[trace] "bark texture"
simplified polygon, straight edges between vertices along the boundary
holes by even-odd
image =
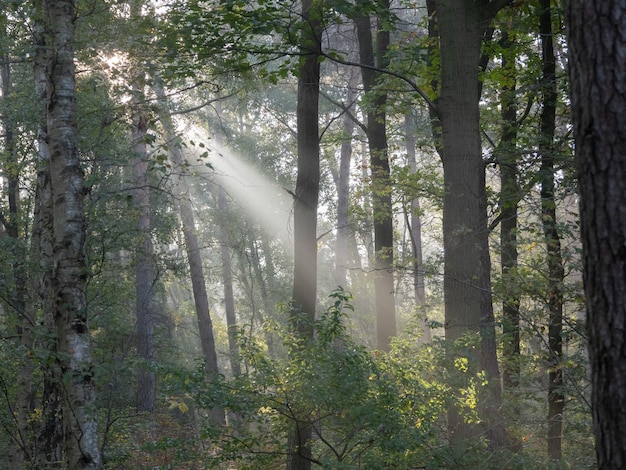
[[[35,271],[33,277],[33,290],[36,294],[36,302],[42,312],[42,325],[44,341],[43,347],[47,350],[52,358],[56,357],[57,349],[54,314],[54,294],[52,289],[53,267],[53,210],[50,171],[50,151],[47,135],[46,103],[47,87],[46,68],[49,63],[46,30],[45,13],[42,3],[36,2],[34,11],[33,40],[35,51],[33,65],[35,96],[40,105],[41,119],[38,124],[37,139],[37,174],[31,245],[32,266]],[[46,464],[52,468],[58,468],[62,465],[63,425],[61,406],[61,385],[59,369],[55,360],[48,360],[46,366],[42,368],[43,388],[41,400],[42,416],[39,427],[35,432],[37,452],[30,457],[34,467]]]
[[[442,132],[442,155],[445,191],[443,213],[444,249],[444,291],[446,340],[452,343],[468,332],[479,333],[481,338],[480,354],[475,359],[486,373],[490,383],[487,394],[481,401],[481,414],[486,424],[484,431],[467,425],[456,411],[451,409],[448,418],[449,436],[454,446],[462,447],[467,439],[476,436],[476,432],[485,432],[492,446],[497,448],[506,445],[508,441],[500,413],[501,396],[496,349],[495,329],[491,299],[490,258],[488,242],[485,183],[485,171],[482,155],[479,108],[480,86],[478,73],[481,62],[481,44],[495,13],[507,2],[452,0],[435,2],[434,7],[438,25],[441,69],[440,93],[438,101],[438,116]]]
[[[47,14],[47,35],[51,52],[46,70],[47,87],[47,135],[50,152],[50,173],[53,220],[53,256],[52,289],[54,293],[54,316],[57,339],[58,360],[63,384],[64,451],[67,464],[71,469],[102,469],[102,463],[98,445],[95,400],[95,386],[85,297],[87,272],[85,261],[84,177],[77,146],[75,69],[74,64],[74,24],[76,13],[73,1],[69,0],[44,1],[44,7]]]
[[[626,326],[626,200],[626,128],[624,124],[626,109],[626,0],[591,2],[584,0],[568,0],[566,4],[567,33],[569,42],[571,93],[580,199],[585,291],[587,308],[587,323],[592,385],[592,407],[598,469],[626,469]]]

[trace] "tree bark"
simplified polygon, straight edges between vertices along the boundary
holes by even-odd
[[[552,18],[550,0],[540,0],[540,33],[542,53],[542,108],[540,117],[539,152],[540,159],[542,224],[546,246],[548,273],[547,295],[549,315],[548,340],[549,351],[548,414],[548,458],[560,461],[562,456],[562,430],[564,403],[562,360],[563,284],[565,275],[562,258],[560,236],[557,229],[555,188],[555,152],[554,143],[557,94],[556,81],[556,66],[553,45]]]
[[[50,173],[53,215],[53,266],[52,289],[55,295],[54,312],[57,339],[58,359],[63,385],[64,452],[68,466],[73,469],[102,469],[102,462],[98,446],[94,372],[92,364],[85,294],[87,273],[85,258],[84,179],[77,147],[78,139],[76,121],[76,97],[74,60],[74,24],[76,17],[74,3],[70,0],[44,1],[44,7],[47,14],[47,35],[51,52],[46,70],[47,87],[47,134],[50,153]]]
[[[302,0],[302,30],[300,40],[301,63],[298,75],[297,118],[297,175],[294,206],[294,270],[292,303],[290,315],[290,322],[296,333],[305,340],[312,339],[316,307],[317,286],[317,215],[320,180],[319,115],[320,60],[321,52],[322,15],[320,2],[316,0]],[[309,470],[311,466],[311,447],[312,427],[307,416],[303,415],[298,417],[288,439],[288,447],[287,470]]]
[[[137,411],[155,411],[156,377],[153,369],[154,363],[154,348],[153,249],[151,230],[150,188],[148,171],[149,165],[146,140],[148,129],[148,117],[144,107],[145,98],[142,89],[143,77],[138,77],[138,83],[134,88],[133,122],[132,127],[133,155],[133,172],[135,187],[133,196],[136,209],[138,213],[137,228],[138,237],[135,255],[136,332],[137,344],[137,352],[141,362],[138,367],[137,394]]]
[[[378,23],[376,32],[375,51],[370,18],[368,14],[360,14],[355,19],[359,49],[362,79],[365,93],[372,99],[371,107],[367,112],[367,135],[369,148],[374,232],[374,271],[376,312],[377,344],[378,350],[389,351],[391,340],[396,334],[395,296],[393,274],[394,263],[393,244],[393,221],[389,157],[386,130],[386,115],[387,93],[382,90],[376,90],[375,85],[381,74],[374,68],[383,69],[388,65],[387,53],[390,41],[389,31],[385,29],[383,17],[389,12],[389,0],[383,0],[380,4]],[[360,0],[358,4],[362,9],[366,7],[367,2]]]
[[[468,332],[480,333],[481,341],[480,354],[474,359],[486,373],[489,381],[487,393],[480,401],[481,416],[486,424],[486,433],[492,447],[499,448],[509,443],[500,414],[501,395],[496,349],[495,327],[491,299],[490,261],[486,206],[485,169],[482,157],[479,104],[480,92],[478,73],[481,56],[481,43],[491,21],[499,6],[493,1],[468,2],[464,0],[436,1],[435,6],[440,42],[441,88],[438,104],[438,115],[442,131],[442,155],[445,191],[443,213],[444,249],[444,291],[446,340],[452,343]],[[468,438],[474,437],[479,430],[465,423],[456,410],[451,409],[448,418],[449,437],[454,446],[462,447]]]
[[[583,274],[586,298],[587,322],[592,388],[592,409],[598,469],[626,469],[626,347],[626,211],[626,192],[623,185],[626,180],[626,128],[623,123],[626,112],[626,96],[624,92],[626,75],[626,0],[612,0],[592,2],[584,0],[568,0],[565,8],[570,64],[569,71],[580,199],[581,229],[583,248]]]
[[[43,347],[47,350],[50,358],[42,368],[43,386],[41,401],[42,415],[39,428],[36,432],[36,451],[31,463],[36,467],[46,465],[52,468],[60,468],[62,464],[63,430],[60,372],[56,361],[57,349],[54,315],[55,296],[52,289],[53,267],[53,208],[50,169],[50,150],[47,135],[46,105],[47,87],[46,68],[49,62],[46,30],[45,11],[41,2],[35,2],[33,28],[34,59],[33,66],[35,97],[40,106],[41,118],[37,128],[37,174],[31,244],[31,265],[35,271],[32,275],[33,289],[37,296],[37,303],[42,312],[42,325]]]

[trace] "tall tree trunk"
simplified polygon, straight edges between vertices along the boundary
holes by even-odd
[[[481,333],[480,355],[474,359],[486,373],[489,381],[486,395],[481,398],[479,405],[491,447],[498,448],[508,444],[500,412],[501,396],[496,349],[495,327],[491,299],[490,261],[486,206],[485,169],[482,157],[479,104],[480,88],[478,73],[481,56],[481,43],[493,16],[505,2],[452,0],[448,1],[437,1],[435,5],[440,42],[441,78],[441,90],[438,102],[439,119],[442,131],[442,155],[445,191],[443,213],[444,249],[444,291],[446,340],[452,343],[468,332]],[[479,431],[466,423],[455,409],[451,409],[448,415],[449,436],[454,446],[462,448],[465,442]]]
[[[78,140],[76,121],[76,97],[74,60],[74,25],[76,14],[74,3],[70,0],[44,1],[44,7],[47,14],[47,35],[51,52],[46,70],[47,86],[47,135],[50,152],[50,171],[53,211],[53,267],[52,288],[55,295],[54,312],[57,339],[58,357],[63,383],[64,452],[68,466],[73,469],[102,469],[102,462],[98,446],[94,372],[92,364],[85,292],[87,273],[85,258],[84,179],[77,148]]]
[[[421,341],[427,343],[431,341],[431,331],[428,325],[426,306],[425,283],[422,246],[421,217],[421,211],[419,197],[415,196],[411,201],[410,206],[410,237],[413,254],[413,285],[415,301],[419,316],[419,325],[421,329]],[[417,172],[415,133],[415,122],[412,114],[408,113],[405,116],[405,139],[408,163],[413,174]]]
[[[178,178],[175,182],[175,191],[178,197],[180,215],[191,279],[194,302],[198,324],[200,340],[207,380],[212,382],[219,374],[217,355],[209,306],[209,302],[201,254],[195,222],[193,208],[190,198],[190,190],[185,171],[184,160],[178,138],[168,110],[167,102],[160,77],[155,77],[155,90],[160,104],[159,117],[167,138],[169,155],[178,171]],[[213,422],[220,424],[224,423],[224,410],[218,407],[211,409],[211,418]]]
[[[224,305],[227,323],[228,333],[228,340],[231,371],[234,377],[241,376],[241,367],[239,357],[238,335],[239,331],[235,309],[233,286],[233,278],[231,254],[229,244],[230,238],[227,223],[225,219],[228,209],[224,188],[218,187],[217,204],[218,210],[222,218],[220,222],[220,249],[222,276],[224,295]]]
[[[41,119],[37,129],[37,174],[31,244],[31,265],[35,271],[32,275],[33,289],[37,296],[37,303],[42,312],[42,347],[47,351],[51,360],[45,361],[42,368],[43,384],[41,399],[41,419],[40,427],[36,432],[36,455],[31,456],[34,467],[47,465],[51,468],[60,468],[62,464],[63,428],[61,405],[61,397],[62,393],[60,372],[56,361],[57,347],[54,319],[54,308],[55,298],[52,287],[53,267],[53,208],[50,169],[50,150],[47,135],[46,107],[47,85],[46,68],[50,59],[46,31],[45,11],[41,2],[35,2],[33,28],[33,37],[34,53],[33,68],[35,97],[40,106]]]
[[[14,408],[16,428],[9,450],[9,464],[11,468],[21,468],[30,457],[26,449],[29,432],[28,419],[33,406],[33,394],[32,379],[33,365],[30,355],[25,353],[33,348],[33,330],[35,322],[30,311],[26,310],[26,299],[25,244],[24,235],[19,222],[19,162],[15,145],[13,116],[9,109],[12,89],[10,55],[6,53],[0,56],[0,76],[2,95],[2,130],[5,153],[7,159],[3,173],[7,180],[8,214],[1,213],[2,224],[11,242],[11,280],[9,284],[10,293],[6,297],[9,301],[9,308],[17,320],[17,338],[16,345],[22,353],[18,369],[18,392]],[[3,36],[6,31],[6,14],[0,13],[0,26]]]
[[[224,293],[224,304],[228,333],[229,357],[233,376],[237,377],[241,375],[241,367],[239,357],[238,335],[239,331],[235,309],[235,304],[233,288],[233,281],[232,260],[230,246],[231,239],[228,227],[228,205],[226,197],[226,192],[222,186],[218,186],[217,191],[217,206],[220,217],[219,223],[221,267]],[[215,141],[218,146],[223,146],[224,137],[221,128],[215,131]],[[221,101],[216,101],[215,106],[216,113],[221,119]]]
[[[137,395],[137,410],[152,412],[155,407],[156,377],[153,369],[154,363],[154,348],[153,249],[151,230],[150,190],[148,170],[149,165],[146,138],[148,130],[148,117],[144,108],[145,104],[145,99],[141,85],[135,85],[134,90],[133,121],[132,126],[133,156],[133,172],[135,187],[133,197],[138,216],[137,228],[138,240],[135,256],[136,330],[138,355],[141,361],[138,368]],[[138,77],[138,83],[143,84],[144,77]]]
[[[307,340],[313,337],[313,322],[315,318],[317,289],[317,215],[320,180],[319,116],[320,61],[321,51],[322,19],[321,3],[317,0],[301,0],[302,28],[300,40],[301,63],[298,76],[297,117],[297,175],[294,206],[294,271],[292,301],[290,321],[296,333]],[[311,468],[311,447],[312,427],[307,416],[301,416],[290,433],[288,441],[289,453],[287,460],[287,470],[307,470]]]
[[[228,332],[228,341],[231,370],[234,377],[241,375],[241,369],[239,357],[238,337],[239,329],[236,315],[233,288],[233,279],[231,253],[228,243],[228,239],[229,232],[223,220],[220,227],[221,239],[220,250],[222,274],[224,293],[224,305],[226,316]],[[227,207],[226,200],[223,188],[220,188],[218,194],[218,210],[223,215],[228,211]]]
[[[269,251],[269,242],[266,235],[260,233],[264,257],[264,271],[261,267],[258,246],[257,242],[253,240],[250,241],[251,258],[253,272],[259,286],[263,307],[263,314],[259,313],[258,323],[262,326],[268,316],[272,317],[272,312],[275,308],[271,300],[267,282],[273,278],[274,274],[273,260]],[[268,350],[268,355],[273,358],[276,357],[276,347],[273,332],[265,329],[265,338]],[[266,279],[263,274],[265,271],[268,281]]]
[[[348,289],[347,281],[348,257],[348,244],[350,229],[349,207],[350,191],[350,171],[352,155],[352,135],[354,131],[355,124],[351,116],[345,112],[343,119],[344,140],[342,142],[340,150],[339,175],[337,183],[337,232],[335,256],[335,282],[337,286]],[[351,111],[354,107],[353,103],[355,99],[357,83],[357,75],[354,69],[350,67],[344,107]]]
[[[379,2],[380,8],[376,32],[375,51],[371,23],[369,15],[361,14],[355,18],[359,48],[362,78],[365,92],[371,96],[372,104],[367,113],[367,135],[369,147],[374,231],[374,265],[376,308],[377,348],[388,352],[391,340],[396,334],[395,300],[393,276],[393,222],[390,171],[386,130],[386,115],[387,93],[382,90],[376,90],[375,85],[381,74],[374,68],[383,69],[389,64],[387,56],[390,40],[389,31],[385,29],[384,18],[389,12],[389,0]],[[363,8],[368,3],[361,0],[357,3]]]
[[[154,370],[154,277],[153,263],[154,253],[151,232],[151,220],[149,170],[149,160],[146,140],[149,122],[148,111],[145,94],[146,82],[145,64],[140,61],[131,69],[132,99],[132,129],[133,173],[135,188],[133,194],[134,203],[137,214],[137,239],[135,253],[136,334],[137,350],[140,361],[137,372],[137,385],[136,402],[137,410],[151,412],[155,410],[156,384],[156,376]],[[131,20],[142,21],[142,2],[130,0]]]
[[[542,52],[542,107],[540,119],[539,152],[541,159],[541,201],[543,230],[546,246],[548,269],[548,285],[546,294],[548,299],[549,317],[548,339],[549,349],[548,420],[548,455],[550,459],[561,461],[562,454],[562,416],[565,402],[563,389],[562,352],[563,292],[564,273],[560,237],[557,229],[555,187],[555,151],[554,144],[557,92],[553,43],[552,20],[550,0],[540,0],[540,33]]]
[[[570,80],[580,198],[581,226],[583,249],[583,275],[585,287],[592,387],[592,409],[598,469],[615,469],[626,468],[626,355],[626,249],[626,192],[623,185],[626,180],[626,128],[623,123],[626,112],[626,96],[622,87],[626,81],[626,64],[623,59],[626,54],[626,0],[608,0],[601,2],[592,2],[585,0],[568,0],[566,4],[567,33],[570,58],[569,76]]]
[[[516,147],[518,125],[517,120],[516,75],[515,54],[512,41],[508,32],[503,31],[500,41],[502,49],[502,71],[504,78],[501,95],[500,112],[502,121],[501,138],[496,151],[496,156],[500,170],[500,258],[502,281],[504,285],[502,305],[503,353],[503,382],[505,390],[514,393],[519,385],[520,375],[520,318],[519,314],[520,302],[520,292],[517,281],[518,254],[517,243],[518,205],[520,198],[517,163],[518,159]],[[512,413],[514,421],[518,421],[521,411],[516,399],[514,400]],[[518,442],[515,448],[519,448]]]

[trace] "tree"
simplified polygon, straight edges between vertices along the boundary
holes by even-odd
[[[583,272],[586,300],[588,341],[592,388],[592,410],[598,468],[605,469],[623,468],[626,464],[626,441],[624,437],[626,422],[626,338],[624,334],[626,314],[626,250],[626,213],[626,193],[623,188],[626,177],[626,130],[623,124],[623,117],[626,112],[626,98],[623,87],[626,82],[626,67],[622,58],[626,52],[626,2],[622,0],[610,0],[603,2],[590,2],[582,0],[569,0],[566,4],[566,21],[570,63],[569,72],[580,199],[581,230],[583,246]]]
[[[454,0],[434,2],[439,38],[440,74],[440,91],[437,103],[438,117],[442,133],[442,159],[444,171],[444,204],[443,209],[445,332],[447,341],[453,343],[468,332],[480,333],[481,339],[480,353],[475,358],[490,382],[489,395],[482,400],[482,416],[488,423],[487,434],[493,447],[501,447],[507,443],[506,433],[498,411],[501,400],[500,394],[493,307],[491,301],[490,257],[489,253],[485,183],[485,169],[482,155],[479,102],[481,90],[478,74],[481,61],[481,45],[489,30],[489,26],[496,13],[509,2],[505,0],[477,1]],[[453,443],[461,445],[476,432],[464,422],[455,410],[451,410],[448,419],[449,432]]]
[[[102,462],[98,445],[95,399],[95,379],[92,363],[85,293],[87,273],[85,263],[84,175],[79,157],[76,121],[76,93],[74,59],[75,4],[71,0],[43,1],[43,10],[46,15],[46,31],[50,49],[46,70],[47,139],[50,151],[50,182],[52,202],[52,233],[53,249],[52,290],[54,294],[54,317],[56,332],[57,359],[61,375],[56,378],[64,383],[62,403],[64,426],[64,446],[66,463],[73,469],[102,469]]]
[[[422,233],[421,210],[419,197],[415,196],[410,202],[409,208],[407,208],[410,212],[410,217],[407,217],[411,245],[413,270],[413,288],[416,307],[423,309],[420,313],[419,327],[421,328],[421,341],[426,343],[431,341],[431,333],[425,309],[426,305],[426,295],[424,265],[422,245]],[[415,119],[411,113],[406,113],[404,122],[407,159],[411,172],[416,175],[417,169],[415,131]]]
[[[153,258],[153,251],[151,228],[150,190],[149,177],[149,163],[147,145],[149,117],[145,107],[145,98],[143,87],[145,78],[141,72],[134,80],[138,81],[133,86],[132,140],[133,146],[133,173],[135,188],[133,195],[136,209],[138,213],[137,222],[137,241],[135,265],[135,285],[137,350],[141,363],[138,369],[137,398],[137,410],[142,411],[154,412],[155,402],[156,377],[154,370],[154,339]]]
[[[185,161],[181,150],[180,138],[176,135],[174,124],[168,110],[168,105],[161,77],[157,76],[155,82],[155,90],[160,104],[159,115],[166,139],[169,155],[175,167],[179,172],[175,185],[175,192],[178,198],[180,216],[191,280],[195,309],[198,325],[202,353],[207,381],[211,382],[217,378],[219,372],[213,327],[209,306],[209,300],[207,290],[201,251],[199,243],[193,208],[190,197],[190,190],[185,169]],[[221,408],[216,406],[211,410],[211,417],[214,422],[220,424],[224,422],[224,412]]]
[[[317,289],[317,214],[319,195],[320,175],[319,118],[320,66],[322,31],[322,2],[318,0],[301,0],[302,14],[300,48],[301,60],[298,73],[297,118],[297,175],[294,206],[294,270],[292,304],[290,320],[296,334],[304,341],[312,338],[316,307]],[[311,445],[312,427],[305,416],[289,436],[289,454],[287,462],[287,470],[308,470],[311,466]]]
[[[552,18],[550,0],[541,0],[539,18],[542,55],[542,108],[540,117],[539,142],[541,190],[542,223],[546,247],[548,271],[547,275],[548,283],[546,295],[548,303],[549,319],[548,345],[549,349],[548,419],[548,458],[560,461],[562,456],[561,448],[562,442],[563,412],[565,404],[562,361],[563,351],[563,286],[565,275],[561,250],[561,242],[557,223],[555,189],[556,185],[555,152],[554,138],[556,123],[557,88],[556,77],[556,63],[553,47]]]
[[[355,18],[363,84],[365,92],[371,102],[367,106],[367,120],[366,131],[369,148],[372,194],[372,201],[374,232],[374,285],[375,283],[377,347],[382,350],[389,351],[391,339],[396,335],[396,320],[393,272],[393,225],[391,188],[386,123],[387,92],[376,88],[377,82],[382,76],[380,70],[384,70],[390,62],[387,56],[390,42],[389,20],[390,8],[389,1],[381,1],[377,11],[378,19],[374,41],[367,2],[359,1],[358,5],[361,10]]]

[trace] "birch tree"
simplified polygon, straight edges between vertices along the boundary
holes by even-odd
[[[75,469],[102,469],[102,463],[98,443],[95,401],[95,379],[92,363],[86,300],[85,296],[87,272],[85,261],[84,175],[79,157],[76,118],[76,93],[74,55],[74,38],[76,15],[75,4],[70,0],[43,1],[43,10],[46,16],[46,34],[49,41],[46,72],[47,140],[50,152],[50,182],[52,202],[52,236],[53,260],[51,289],[54,294],[54,319],[56,330],[57,359],[63,385],[62,405],[64,425],[64,441],[65,459],[69,467]]]

